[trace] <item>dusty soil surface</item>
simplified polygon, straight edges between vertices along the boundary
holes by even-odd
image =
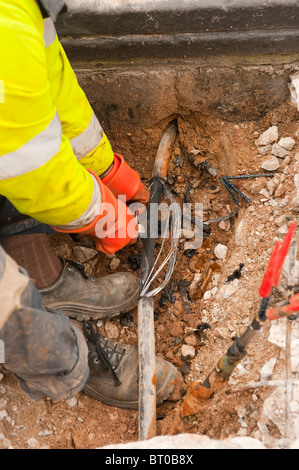
[[[168,174],[168,187],[178,202],[203,202],[205,221],[221,217],[235,210],[236,204],[224,187],[207,173],[194,168],[187,159],[191,151],[202,150],[201,155],[211,157],[215,165],[227,175],[262,173],[261,164],[271,157],[271,151],[261,156],[255,143],[260,134],[274,124],[278,127],[280,137],[290,136],[296,140],[296,145],[287,158],[279,159],[280,167],[274,172],[279,188],[269,199],[259,192],[268,185],[269,177],[237,181],[237,185],[252,201],[247,203],[239,197],[241,204],[238,214],[226,221],[211,223],[203,246],[190,256],[186,256],[183,237],[180,241],[176,267],[171,281],[164,292],[158,295],[155,302],[156,353],[174,364],[182,374],[186,388],[195,380],[203,381],[232,343],[232,338],[241,334],[257,313],[260,303],[258,291],[275,239],[283,236],[281,228],[295,218],[291,202],[294,195],[294,175],[298,170],[298,159],[294,158],[298,151],[299,131],[297,110],[288,102],[257,122],[229,122],[214,119],[212,115],[195,115],[179,118],[179,137],[173,152]],[[15,378],[5,373],[0,383],[0,410],[6,410],[0,421],[0,448],[18,448],[85,449],[138,440],[138,411],[113,408],[94,400],[81,393],[69,402],[55,403],[47,398],[34,403],[20,389]],[[273,357],[277,359],[272,379],[279,376],[284,367],[284,356],[280,349],[268,341],[269,325],[265,324],[261,334],[251,343],[247,355],[236,368],[227,386],[213,397],[199,415],[197,423],[187,431],[204,434],[212,438],[223,439],[230,435],[244,435],[260,438],[261,434],[258,424],[264,400],[273,391],[266,387],[253,390],[237,391],[240,386],[259,379],[262,366]],[[161,127],[134,134],[120,135],[117,142],[112,142],[114,149],[125,156],[129,163],[137,169],[147,184],[150,180],[152,165],[161,134]],[[118,253],[113,258],[100,253],[84,263],[87,275],[99,276],[117,271],[133,271],[138,276],[139,270],[129,262],[128,255],[141,253],[141,246],[137,244]],[[129,344],[137,344],[137,309],[128,314],[99,323],[100,331],[114,340]],[[53,245],[61,257],[80,262],[75,246],[94,247],[89,238],[74,238],[59,234],[51,236]],[[157,408],[157,428],[160,435],[171,433],[176,409],[180,406],[181,400],[165,402]],[[213,249],[220,243],[228,248],[225,259],[217,259]],[[205,274],[204,270],[208,260],[214,267],[213,277],[204,286]],[[280,438],[279,431],[270,421],[267,425],[271,437]],[[186,280],[187,301],[183,299],[180,281]],[[225,282],[240,266],[240,262],[244,265],[238,277]],[[276,295],[276,301],[283,301],[282,295]],[[200,280],[199,286],[194,284],[194,280]],[[187,355],[185,346],[190,346]]]

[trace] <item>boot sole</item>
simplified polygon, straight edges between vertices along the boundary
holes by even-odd
[[[115,400],[106,397],[106,396],[102,395],[98,392],[95,392],[86,385],[84,388],[83,392],[90,397],[95,399],[100,402],[114,407],[128,409],[138,409],[138,401],[130,402]]]
[[[74,319],[78,321],[83,321],[87,319],[92,319],[96,320],[116,317],[122,313],[126,313],[130,311],[137,306],[139,296],[139,292],[127,305],[120,308],[111,310],[110,312],[106,310],[104,311],[98,307],[92,306],[83,306],[76,303],[72,303],[68,302],[67,304],[61,303],[55,303],[45,306],[54,309],[62,309],[64,314],[70,318]]]
[[[99,392],[94,390],[94,388],[89,386],[87,382],[83,390],[86,395],[99,401],[103,403],[114,407],[128,409],[139,409],[139,400],[131,402],[115,400],[103,395]],[[157,405],[159,405],[163,402],[168,399],[175,387],[175,382],[173,385],[166,387],[162,387],[162,390],[156,391],[158,397],[162,393],[163,399],[157,400]],[[174,382],[177,377],[168,377],[167,383]]]

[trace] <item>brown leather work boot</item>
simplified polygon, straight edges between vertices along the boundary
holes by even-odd
[[[65,314],[71,318],[81,321],[91,318],[96,319],[101,319],[113,317],[131,310],[137,305],[139,294],[139,279],[132,274],[127,272],[119,272],[98,278],[88,278],[80,266],[70,263],[66,263],[59,278],[50,286],[39,290],[43,297],[43,302],[46,307],[58,309],[62,309]]]
[[[137,409],[139,401],[138,396],[139,380],[138,351],[137,347],[123,344],[115,342],[106,338],[99,333],[95,322],[84,322],[83,329],[85,335],[88,339],[87,343],[89,351],[88,361],[90,370],[90,376],[89,380],[85,386],[83,392],[95,399],[111,406],[122,408]],[[156,384],[157,404],[160,404],[170,396],[176,384],[178,377],[178,373],[175,367],[170,363],[157,356],[156,358],[157,380]]]

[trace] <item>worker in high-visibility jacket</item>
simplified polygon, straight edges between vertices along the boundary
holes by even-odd
[[[12,231],[17,225],[11,224],[12,219],[5,211],[9,203],[18,216],[22,214],[56,231],[91,235],[95,239],[97,249],[105,253],[113,253],[134,241],[138,235],[136,219],[126,203],[136,202],[148,204],[148,193],[138,174],[124,161],[123,157],[114,153],[104,132],[76,78],[57,36],[53,20],[65,5],[62,0],[0,0],[0,80],[1,86],[0,119],[0,193],[5,210],[0,216],[11,223],[1,232],[3,250],[0,246],[0,338],[5,346],[5,362],[3,367],[17,376],[24,389],[34,398],[47,395],[56,399],[64,399],[83,389],[93,397],[116,406],[136,408],[138,401],[138,360],[136,348],[113,344],[99,334],[96,326],[89,319],[107,318],[131,309],[136,305],[139,293],[138,279],[131,273],[117,273],[94,280],[88,279],[74,266],[66,263],[63,267],[44,233],[34,235],[29,231]],[[176,370],[170,363],[159,359],[157,363],[157,380],[158,402],[167,398],[173,388]],[[87,348],[81,332],[57,308],[76,320],[85,320],[84,329]],[[31,283],[23,270],[18,269],[18,264],[28,271],[30,278],[34,278],[36,287]]]
[[[1,55],[0,78],[4,86],[4,101],[1,105],[0,118],[0,193],[10,200],[20,213],[28,215],[59,230],[96,235],[96,224],[100,218],[101,204],[108,202],[115,210],[115,235],[97,239],[98,250],[112,253],[123,247],[136,235],[134,221],[131,225],[134,229],[118,238],[118,231],[123,228],[120,219],[124,218],[125,226],[134,218],[124,203],[117,201],[118,195],[125,195],[127,202],[137,201],[148,202],[148,194],[136,172],[128,166],[121,156],[114,155],[108,140],[83,91],[80,87],[59,40],[51,17],[43,18],[37,1],[0,1],[0,3],[1,23]],[[118,217],[118,209],[125,212],[125,217]]]

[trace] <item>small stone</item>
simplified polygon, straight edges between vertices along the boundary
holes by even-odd
[[[166,359],[169,359],[167,360],[172,361],[174,357],[173,352],[172,350],[168,350],[165,355]]]
[[[281,184],[279,184],[274,194],[275,199],[276,197],[280,197],[285,194],[286,190],[286,189],[285,185]]]
[[[210,290],[208,291],[207,291],[204,293],[203,300],[207,300],[210,299],[212,294]]]
[[[245,220],[243,219],[241,219],[235,231],[235,242],[237,246],[246,246],[248,239],[248,227]]]
[[[75,407],[78,403],[78,399],[75,397],[72,398],[67,400],[65,400],[66,404],[70,407]]]
[[[127,424],[123,423],[120,423],[118,426],[118,432],[122,435],[123,435],[127,432],[128,428]]]
[[[179,369],[182,375],[184,376],[189,374],[190,372],[190,367],[187,365],[182,366],[180,369]]]
[[[283,163],[284,167],[285,167],[290,164],[292,159],[291,155],[287,155],[289,156],[286,156]]]
[[[223,297],[225,299],[229,298],[232,295],[237,291],[238,287],[239,280],[238,279],[234,279],[225,289]]]
[[[219,243],[215,248],[214,251],[215,256],[219,259],[225,259],[226,256],[228,251],[228,247],[225,245]]]
[[[277,188],[278,185],[280,180],[279,180],[275,178],[272,178],[267,182],[266,187],[268,192],[270,196],[272,196]]]
[[[258,147],[268,145],[278,140],[278,130],[277,126],[272,126],[262,133],[258,139],[257,138],[256,144]]]
[[[270,199],[270,195],[266,188],[264,188],[258,193],[260,194],[267,198],[268,199]]]
[[[181,352],[182,356],[187,358],[188,357],[194,358],[195,356],[195,348],[192,346],[184,344],[181,349]]]
[[[72,248],[66,243],[62,243],[56,248],[57,254],[61,257],[66,259],[70,259],[72,251]]]
[[[278,169],[280,165],[278,158],[275,156],[274,156],[271,158],[266,160],[262,163],[261,168],[268,171],[274,171]]]
[[[285,138],[281,138],[278,143],[281,147],[287,150],[291,151],[294,147],[296,143],[296,141],[290,137],[283,137]]]
[[[241,405],[237,406],[236,405],[236,410],[239,418],[243,418],[247,415],[247,411],[245,407]]]
[[[3,399],[0,399],[0,410],[2,410],[6,407],[7,403],[7,400]]]
[[[274,221],[277,226],[280,226],[286,221],[285,214],[284,214],[280,216],[275,219],[275,221]]]
[[[183,236],[187,239],[192,239],[194,236],[194,232],[195,231],[191,230],[184,229],[183,232]]]
[[[293,198],[294,211],[297,212],[299,212],[299,196],[297,196]]]
[[[280,205],[281,208],[285,207],[289,205],[289,198],[287,197],[283,197],[285,198],[281,200]]]
[[[4,394],[6,392],[6,388],[2,385],[0,385],[0,394]]]
[[[243,437],[244,437],[248,435],[248,433],[247,429],[241,427],[237,433],[238,436]]]
[[[10,440],[6,438],[4,434],[2,433],[0,433],[0,449],[5,449],[12,448],[12,444]]]
[[[252,182],[250,186],[249,187],[249,191],[253,194],[258,194],[260,190],[264,188],[266,183],[266,179],[264,178],[257,178],[257,180]]]
[[[50,430],[42,430],[44,431],[40,431],[38,434],[38,436],[44,437],[52,434],[54,432]]]
[[[116,270],[119,266],[121,262],[121,260],[119,258],[115,257],[111,260],[110,265],[110,269],[112,270]]]
[[[224,231],[228,232],[230,229],[231,225],[229,220],[223,220],[219,222],[219,228]]]
[[[218,338],[222,338],[225,339],[226,338],[228,333],[226,328],[218,327],[214,329],[216,336],[220,337]]]
[[[94,249],[81,246],[74,246],[73,248],[73,252],[78,262],[83,263],[93,258],[97,255],[98,255],[98,251]]]
[[[8,418],[8,414],[6,410],[4,409],[5,410],[1,410],[0,413],[0,421],[4,419],[7,419]]]
[[[262,368],[260,372],[260,376],[262,380],[266,380],[270,378],[273,373],[274,367],[276,363],[276,358],[271,358]]]
[[[275,199],[270,199],[269,201],[269,205],[272,207],[276,207],[278,205],[277,201],[273,200]]]
[[[36,449],[40,448],[40,445],[36,438],[32,437],[27,440],[27,444],[30,449]]]
[[[243,364],[239,363],[236,368],[237,370],[238,368],[238,375],[244,376],[242,375],[248,375],[248,373],[245,368]]]
[[[0,373],[0,381],[3,379],[4,375],[5,374]]]
[[[298,161],[299,161],[299,152],[297,152],[294,157],[295,160]]]
[[[106,334],[109,339],[117,339],[119,335],[119,332],[117,326],[113,323],[109,321],[108,320],[105,324],[105,330]]]
[[[179,337],[183,336],[183,329],[180,322],[175,322],[172,326],[170,330],[170,335],[175,337]]]
[[[186,344],[190,346],[194,346],[195,347],[197,345],[198,341],[196,336],[194,335],[196,334],[192,334],[187,336],[186,336],[185,340],[184,340]]]
[[[259,153],[263,156],[267,155],[271,150],[272,148],[271,144],[267,144],[269,145],[262,146],[258,148]]]
[[[288,151],[283,148],[278,144],[274,144],[271,151],[272,155],[276,155],[275,156],[280,158],[283,159],[289,155],[289,151]]]
[[[280,237],[284,237],[286,234],[288,230],[288,225],[286,224],[282,226],[277,230],[277,236]]]

